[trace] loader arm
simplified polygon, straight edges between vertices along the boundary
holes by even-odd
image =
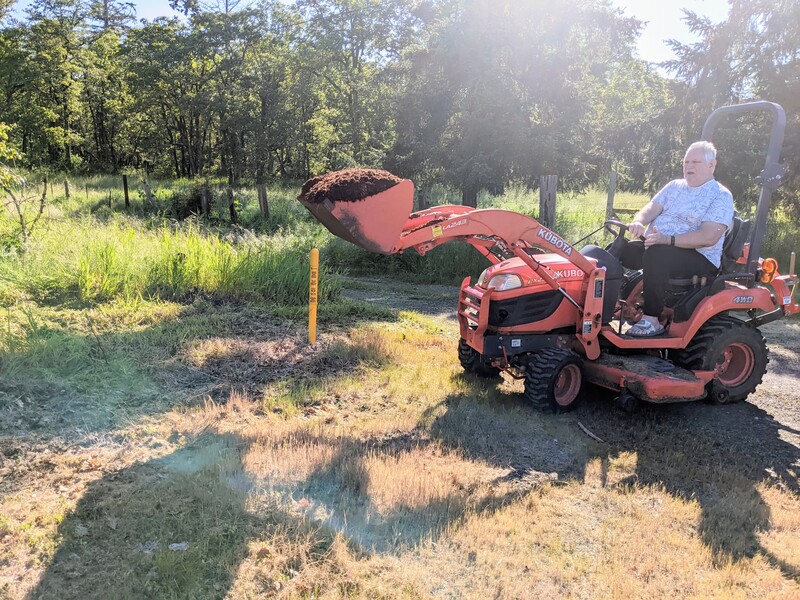
[[[472,245],[495,263],[500,260],[491,250],[497,248],[502,252],[519,257],[554,289],[560,288],[547,267],[535,260],[535,249],[557,254],[569,261],[589,276],[595,271],[596,266],[562,238],[545,227],[532,217],[501,209],[473,209],[461,206],[441,206],[414,214],[409,217],[396,244],[389,253],[398,253],[413,247],[422,256],[439,245],[453,241],[461,241]]]
[[[477,209],[454,205],[440,206],[410,214],[413,206],[413,183],[407,179],[391,188],[359,200],[312,202],[302,196],[297,198],[335,235],[370,251],[386,254],[400,253],[408,249],[415,249],[421,256],[443,243],[458,241],[470,244],[494,264],[515,255],[554,290],[561,294],[576,310],[576,335],[589,359],[598,358],[600,351],[597,337],[602,326],[603,301],[605,292],[605,269],[597,266],[566,241],[531,217],[502,209]],[[534,256],[539,250],[562,257],[584,272],[579,298],[572,297],[559,283],[555,274]],[[491,287],[484,299],[491,296]]]

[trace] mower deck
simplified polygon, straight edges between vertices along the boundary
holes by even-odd
[[[714,371],[690,371],[677,366],[666,360],[651,355],[634,355],[626,356],[605,354],[593,361],[584,361],[584,371],[587,381],[612,390],[621,392],[627,391],[639,399],[655,403],[671,403],[697,400],[706,397],[705,385],[714,377]]]

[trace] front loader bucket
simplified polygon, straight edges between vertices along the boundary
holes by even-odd
[[[302,198],[298,200],[334,235],[372,252],[390,254],[399,240],[404,226],[413,208],[413,200],[414,186],[412,181],[406,179],[383,192],[354,201],[333,201],[326,199],[321,202],[308,202]]]

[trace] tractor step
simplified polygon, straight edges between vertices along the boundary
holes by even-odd
[[[621,392],[625,391],[642,400],[657,403],[672,403],[696,400],[706,397],[706,384],[713,379],[714,371],[692,371],[681,368],[666,360],[651,355],[632,355],[626,356],[605,354],[593,361],[585,361],[584,368],[587,381],[612,390]]]

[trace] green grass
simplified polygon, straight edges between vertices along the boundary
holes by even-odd
[[[279,305],[303,304],[307,301],[309,272],[307,255],[315,240],[311,235],[301,238],[296,235],[280,232],[268,237],[257,237],[245,231],[224,234],[207,230],[195,221],[175,222],[144,222],[134,217],[115,215],[104,222],[92,217],[49,222],[46,227],[36,233],[26,254],[9,252],[0,265],[0,296],[6,304],[28,298],[41,302],[75,301],[89,305],[120,299],[131,302],[141,299],[181,300],[199,294],[264,301]],[[322,276],[320,297],[327,300],[335,297],[338,292],[335,279]],[[327,275],[327,268],[323,264],[322,273]]]
[[[421,257],[412,250],[393,256],[375,255],[332,236],[296,201],[298,186],[272,185],[269,189],[270,218],[261,219],[254,186],[237,189],[237,210],[241,227],[230,227],[224,181],[209,181],[213,206],[211,223],[195,218],[176,222],[171,216],[198,188],[199,182],[180,180],[150,182],[158,209],[156,213],[146,200],[141,177],[129,177],[131,209],[125,214],[121,176],[96,176],[71,179],[69,199],[64,194],[63,176],[50,176],[48,214],[33,235],[29,251],[23,261],[13,234],[15,223],[6,215],[0,219],[0,249],[6,256],[0,263],[0,300],[7,304],[27,297],[43,302],[75,301],[90,305],[121,298],[131,302],[139,298],[183,300],[200,293],[245,299],[266,300],[279,307],[303,306],[307,297],[307,253],[314,245],[322,250],[322,275],[335,271],[361,276],[378,274],[406,281],[456,285],[467,275],[475,277],[489,264],[477,251],[465,244],[446,244]],[[554,231],[574,244],[601,226],[605,216],[606,190],[591,190],[583,194],[559,193]],[[776,209],[771,217],[761,254],[777,256],[786,271],[790,250],[800,248],[800,227]],[[522,186],[509,186],[501,196],[479,194],[478,208],[498,208],[538,217],[539,194]],[[614,200],[616,208],[639,208],[647,202],[647,195],[619,192]],[[460,203],[459,193],[436,186],[428,195],[429,204]],[[336,283],[323,275],[321,297],[329,301],[337,295]],[[601,232],[580,243],[608,243],[609,236]]]

